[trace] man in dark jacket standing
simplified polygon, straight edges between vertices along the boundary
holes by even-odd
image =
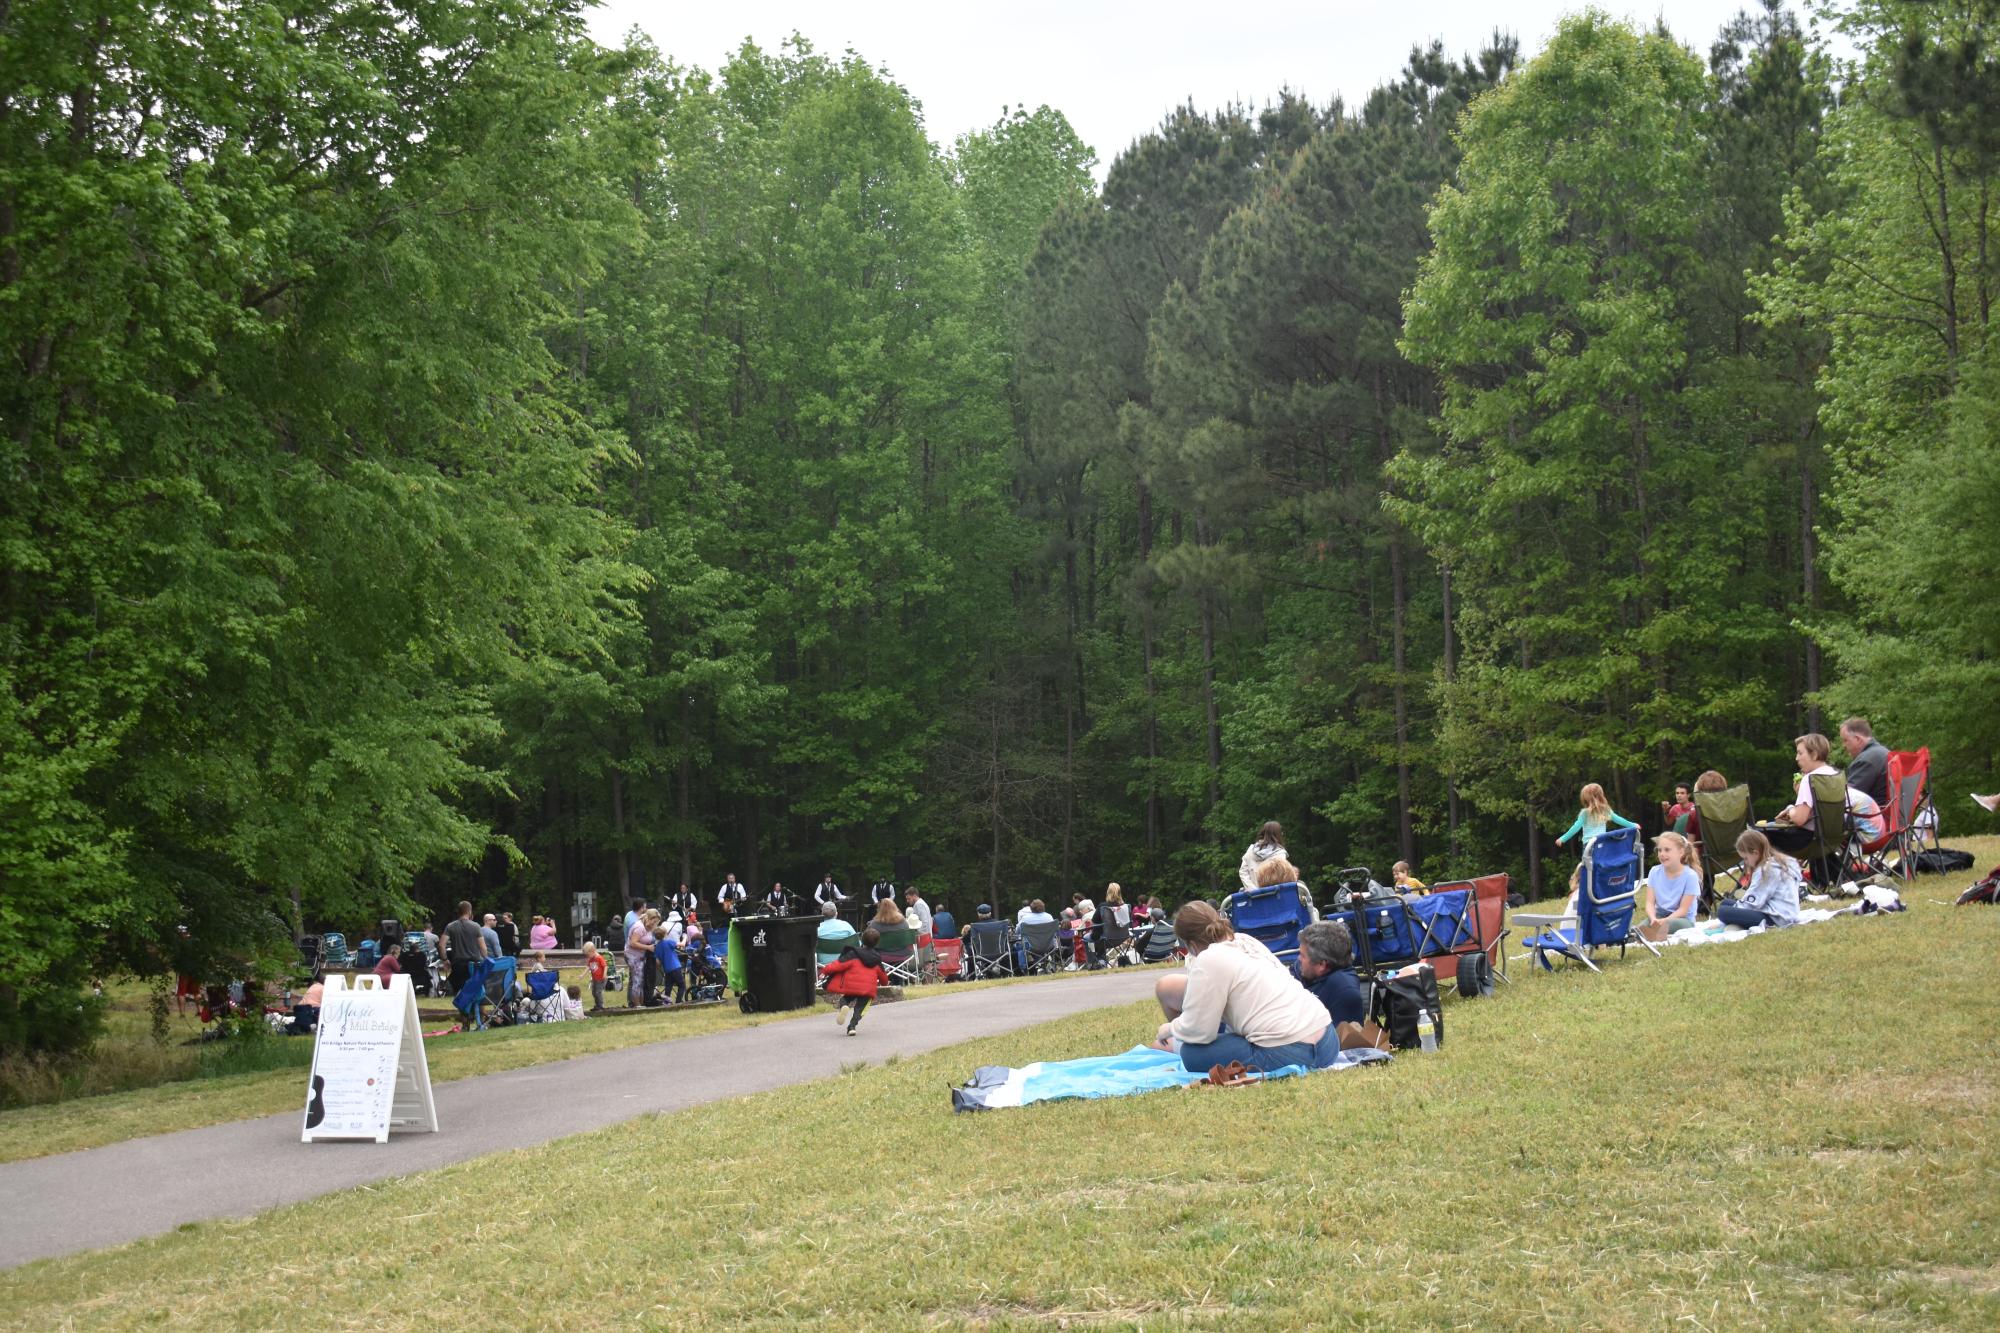
[[[1839,734],[1841,742],[1850,757],[1846,772],[1849,787],[1866,793],[1880,805],[1887,806],[1890,800],[1887,771],[1888,751],[1873,735],[1870,723],[1864,718],[1850,717],[1841,724]]]

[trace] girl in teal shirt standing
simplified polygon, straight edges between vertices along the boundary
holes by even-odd
[[[1602,787],[1596,783],[1589,783],[1582,787],[1579,794],[1581,808],[1575,820],[1567,831],[1556,840],[1559,847],[1580,833],[1583,844],[1605,832],[1608,827],[1630,828],[1637,829],[1637,825],[1612,811]]]

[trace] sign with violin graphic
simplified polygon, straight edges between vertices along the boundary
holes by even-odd
[[[339,975],[327,976],[316,1035],[302,1139],[371,1139],[384,1143],[392,1130],[438,1131],[438,1124],[413,987],[407,975],[393,975],[385,988],[372,974],[350,979]]]

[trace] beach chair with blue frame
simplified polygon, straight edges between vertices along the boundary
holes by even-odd
[[[1516,915],[1516,923],[1546,927],[1538,933],[1529,935],[1524,941],[1544,970],[1553,970],[1551,955],[1580,962],[1594,972],[1600,970],[1589,955],[1599,948],[1618,947],[1621,959],[1627,946],[1636,942],[1658,957],[1659,949],[1637,933],[1633,926],[1643,868],[1638,829],[1620,828],[1591,839],[1585,848],[1574,910],[1557,916]]]
[[[1297,957],[1299,932],[1312,920],[1301,886],[1295,882],[1237,891],[1225,900],[1224,911],[1234,931],[1255,937],[1282,960],[1289,962]]]

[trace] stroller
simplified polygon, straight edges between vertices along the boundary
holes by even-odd
[[[420,931],[409,931],[402,936],[403,952],[401,956],[403,970],[411,976],[413,988],[422,993],[433,995],[442,994],[448,970],[444,965],[435,945]]]
[[[323,971],[326,965],[326,957],[323,939],[320,935],[308,934],[300,937],[297,943],[301,967],[306,976],[310,977]]]
[[[684,1003],[721,1001],[725,980],[722,964],[712,954],[704,943],[683,942],[680,948],[682,963],[687,989]]]

